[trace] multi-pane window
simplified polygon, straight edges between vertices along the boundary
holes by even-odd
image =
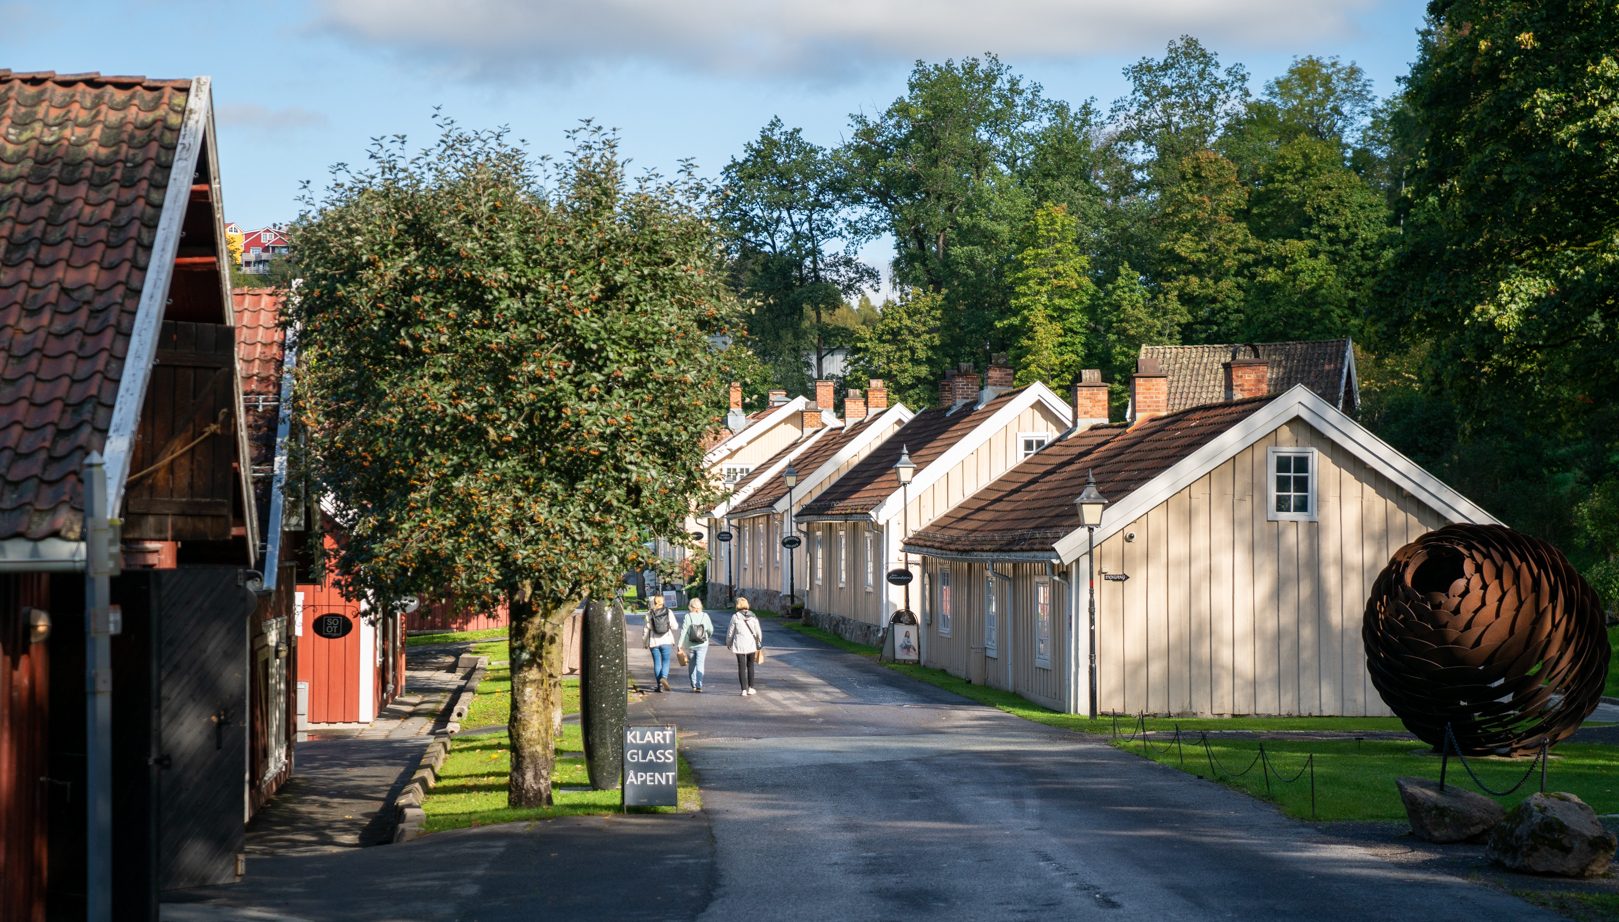
[[[745,525],[740,530],[740,535],[734,536],[741,539],[734,542],[741,545],[741,566],[745,571],[749,566],[749,553],[748,530]]]
[[[838,534],[838,583],[840,587],[847,585],[847,564],[848,560],[847,545],[847,532],[845,527],[839,527]]]
[[[939,571],[938,580],[939,599],[938,604],[938,630],[941,635],[948,636],[952,634],[953,624],[952,572],[948,565]]]
[[[1035,584],[1035,666],[1043,668],[1051,668],[1052,601],[1051,583],[1048,577],[1037,577]]]
[[[752,471],[752,466],[746,465],[725,465],[722,470],[723,481],[727,484],[735,484],[748,475]]]
[[[780,545],[780,540],[781,536],[778,529],[770,518],[767,517],[765,521],[765,528],[768,542],[774,533],[775,540],[771,542],[774,546],[775,563],[779,569],[782,562],[781,559],[782,549]]]
[[[985,636],[984,640],[986,657],[998,657],[998,597],[995,574],[986,568],[985,573],[984,623]]]
[[[1317,513],[1315,463],[1315,451],[1311,449],[1294,449],[1272,448],[1267,452],[1271,474],[1269,485],[1269,502],[1267,508],[1267,518],[1271,520],[1291,520],[1314,521]]]
[[[814,563],[815,581],[818,585],[824,582],[824,558],[825,554],[824,535],[818,531],[814,536]]]
[[[1024,459],[1037,452],[1051,441],[1051,432],[1025,432],[1019,434],[1019,460]]]
[[[868,532],[864,537],[865,569],[865,586],[868,591],[874,588],[875,582],[876,560],[875,560],[873,535]]]

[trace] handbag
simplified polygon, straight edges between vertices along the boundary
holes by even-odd
[[[753,657],[755,663],[762,663],[764,660],[764,649],[761,647],[754,652]]]

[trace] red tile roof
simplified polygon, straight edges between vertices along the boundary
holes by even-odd
[[[256,471],[263,471],[273,465],[281,393],[284,332],[280,325],[281,294],[269,289],[238,289],[231,292],[236,323],[235,336],[244,400],[244,413],[252,456],[251,462]],[[256,477],[255,491],[266,516],[269,483],[266,478]]]
[[[1353,414],[1358,410],[1358,389],[1352,373],[1346,374],[1352,361],[1352,342],[1346,339],[1261,343],[1246,345],[1142,345],[1139,357],[1157,359],[1167,376],[1168,392],[1168,410],[1172,412],[1226,400],[1223,364],[1235,357],[1249,357],[1255,353],[1268,363],[1269,394],[1279,395],[1300,382],[1344,413]]]
[[[1149,420],[1129,429],[1121,423],[1092,427],[1050,444],[909,538],[906,544],[950,552],[1026,553],[1051,551],[1055,543],[1080,526],[1075,501],[1084,488],[1088,472],[1093,471],[1100,491],[1114,504],[1266,405],[1273,398],[1264,397],[1198,407]]]
[[[801,477],[806,477],[824,464],[858,435],[870,428],[869,422],[876,417],[869,417],[853,424],[841,425],[832,432],[822,437],[792,460],[792,465]],[[747,499],[731,510],[730,514],[737,517],[765,511],[788,493],[788,488],[779,473],[768,482],[762,483]],[[783,452],[802,447],[798,441]],[[779,459],[779,454],[778,458],[761,465],[761,469]]]
[[[892,468],[906,449],[919,472],[1022,393],[1020,389],[1001,394],[977,410],[936,408],[920,412],[800,511],[801,516],[869,514],[898,488]]]
[[[0,72],[0,254],[0,329],[7,330],[0,361],[0,539],[80,538],[82,527],[81,465],[88,454],[104,447],[180,132],[191,81],[85,75]]]

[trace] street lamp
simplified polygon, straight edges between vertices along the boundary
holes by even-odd
[[[797,537],[793,517],[793,491],[798,479],[798,473],[790,463],[782,473],[783,479],[788,488],[789,505],[787,512],[788,531],[781,539],[782,547],[786,549],[789,575],[789,595],[784,616],[791,617],[797,601],[794,563],[796,548],[801,540]]]
[[[1101,523],[1105,507],[1109,502],[1097,489],[1093,471],[1088,471],[1087,485],[1076,500],[1081,524],[1088,529],[1089,606],[1089,718],[1094,721],[1097,717],[1096,611],[1095,561],[1094,532]]]
[[[909,574],[910,570],[908,551],[904,549],[904,542],[908,535],[908,486],[914,477],[916,466],[909,457],[907,446],[902,445],[902,455],[892,468],[898,483],[902,488],[902,500],[903,520],[902,533],[900,538],[905,569]],[[909,580],[904,587],[904,609],[910,612]]]

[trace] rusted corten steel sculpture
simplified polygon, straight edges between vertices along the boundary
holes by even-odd
[[[1610,651],[1600,602],[1594,591],[1555,547],[1502,526],[1457,524],[1429,533],[1400,549],[1375,582],[1363,619],[1363,639],[1371,678],[1380,695],[1410,731],[1439,750],[1448,723],[1463,754],[1523,755],[1571,735],[1598,704],[1606,680]]]

